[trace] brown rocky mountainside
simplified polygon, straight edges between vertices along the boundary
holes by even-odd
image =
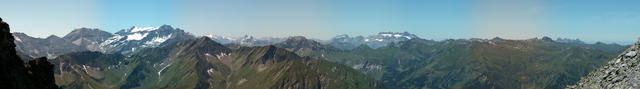
[[[26,65],[16,53],[14,41],[14,38],[10,32],[9,25],[0,18],[0,80],[0,88],[3,89],[58,89],[58,85],[55,85],[53,73],[53,65],[48,62],[46,58],[38,58],[34,60],[30,60]]]

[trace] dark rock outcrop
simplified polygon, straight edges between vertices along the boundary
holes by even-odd
[[[5,89],[57,89],[53,76],[53,65],[45,60],[47,58],[39,58],[35,60],[30,60],[28,64],[25,64],[16,53],[15,49],[14,38],[10,32],[9,25],[5,22],[0,19],[0,72],[0,88]]]

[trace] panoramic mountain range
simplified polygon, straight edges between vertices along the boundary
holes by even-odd
[[[164,25],[159,27],[133,27],[119,31],[114,34],[95,29],[83,28],[76,29],[62,38],[54,36],[43,38],[34,38],[21,33],[13,33],[15,37],[16,49],[24,58],[45,56],[52,59],[56,84],[64,88],[211,88],[215,89],[290,88],[324,88],[328,89],[343,88],[370,89],[382,88],[397,89],[405,89],[492,88],[502,89],[519,88],[564,88],[579,81],[581,77],[598,68],[629,46],[598,42],[590,45],[577,39],[552,39],[547,37],[518,40],[503,39],[498,37],[491,39],[450,39],[439,41],[423,39],[407,32],[382,32],[372,35],[351,37],[347,35],[340,35],[328,40],[313,40],[300,36],[294,36],[286,38],[255,38],[251,36],[229,37],[214,35],[194,36],[181,29]]]

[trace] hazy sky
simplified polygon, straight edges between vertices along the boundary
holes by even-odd
[[[45,37],[52,34],[62,36],[74,29],[82,27],[97,28],[111,32],[114,32],[134,26],[144,27],[151,26],[159,26],[165,24],[181,28],[196,35],[209,34],[207,33],[229,36],[253,35],[259,37],[271,36],[284,37],[295,35],[307,36],[312,38],[327,39],[340,34],[359,35],[368,35],[383,31],[408,32],[416,34],[422,38],[440,40],[450,38],[490,38],[498,36],[509,39],[522,39],[546,36],[554,38],[576,38],[590,42],[599,41],[629,44],[636,41],[640,35],[640,0],[0,0],[0,17],[10,24],[13,32],[23,32],[29,35],[39,37]]]

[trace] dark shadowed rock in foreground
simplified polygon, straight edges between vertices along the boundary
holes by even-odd
[[[9,25],[0,19],[0,81],[0,88],[3,89],[55,89],[59,88],[55,84],[53,74],[53,65],[46,60],[46,58],[39,58],[35,60],[30,60],[28,64],[25,64],[16,53],[15,49],[14,38],[10,32]]]
[[[567,89],[636,89],[640,88],[640,60],[640,56],[637,55],[640,50],[640,41],[633,45],[624,52],[618,56],[614,59],[608,62],[607,64],[592,72],[587,76],[582,78],[577,84],[572,86],[568,86]]]

